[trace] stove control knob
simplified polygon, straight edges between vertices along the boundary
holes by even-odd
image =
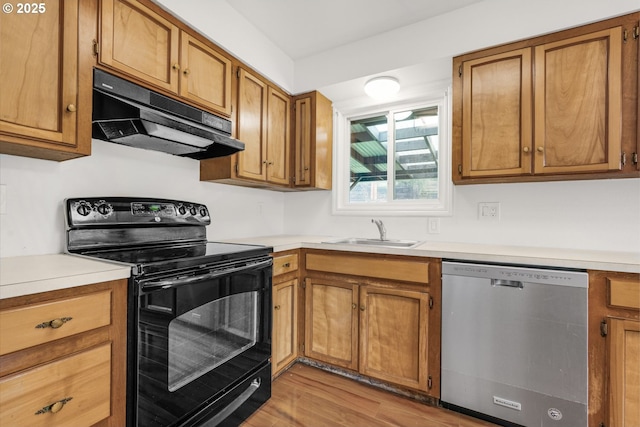
[[[180,215],[185,215],[187,212],[187,210],[185,206],[184,205],[180,205],[178,208],[178,211]]]
[[[82,216],[87,216],[91,213],[92,209],[90,205],[86,202],[79,202],[79,203],[76,209],[77,213]]]
[[[190,206],[190,211],[191,215],[195,215],[197,214],[197,210],[193,205],[191,208]]]
[[[97,204],[96,209],[99,214],[106,216],[112,213],[113,211],[113,207],[105,202],[100,202],[102,203]]]
[[[208,214],[208,213],[205,207],[203,206],[201,206],[199,212],[202,217],[206,217]]]

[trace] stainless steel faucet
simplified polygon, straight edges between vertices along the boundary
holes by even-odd
[[[386,235],[386,229],[382,221],[383,220],[379,220],[373,219],[370,221],[375,224],[378,228],[380,235],[380,240],[383,241],[387,240]]]

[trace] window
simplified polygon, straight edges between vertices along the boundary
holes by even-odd
[[[394,215],[451,215],[450,143],[449,139],[448,100],[446,95],[443,99],[414,105],[405,105],[383,110],[379,109],[355,115],[339,115],[337,130],[336,170],[337,176],[334,194],[334,212],[348,214],[383,214],[387,212]]]

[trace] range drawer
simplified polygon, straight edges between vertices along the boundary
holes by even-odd
[[[111,291],[104,291],[72,298],[24,306],[17,308],[0,311],[0,355],[4,355],[9,353],[77,334],[111,324]]]
[[[275,256],[273,259],[273,276],[276,276],[298,270],[298,254],[289,254],[287,255]]]
[[[105,344],[41,366],[0,379],[0,426],[58,427],[67,426],[81,427],[90,426],[110,416],[111,410],[110,404],[111,350],[111,344]]]

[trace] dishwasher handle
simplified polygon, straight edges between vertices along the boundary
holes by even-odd
[[[491,286],[499,286],[521,289],[525,288],[523,282],[519,281],[500,279],[491,279]]]

